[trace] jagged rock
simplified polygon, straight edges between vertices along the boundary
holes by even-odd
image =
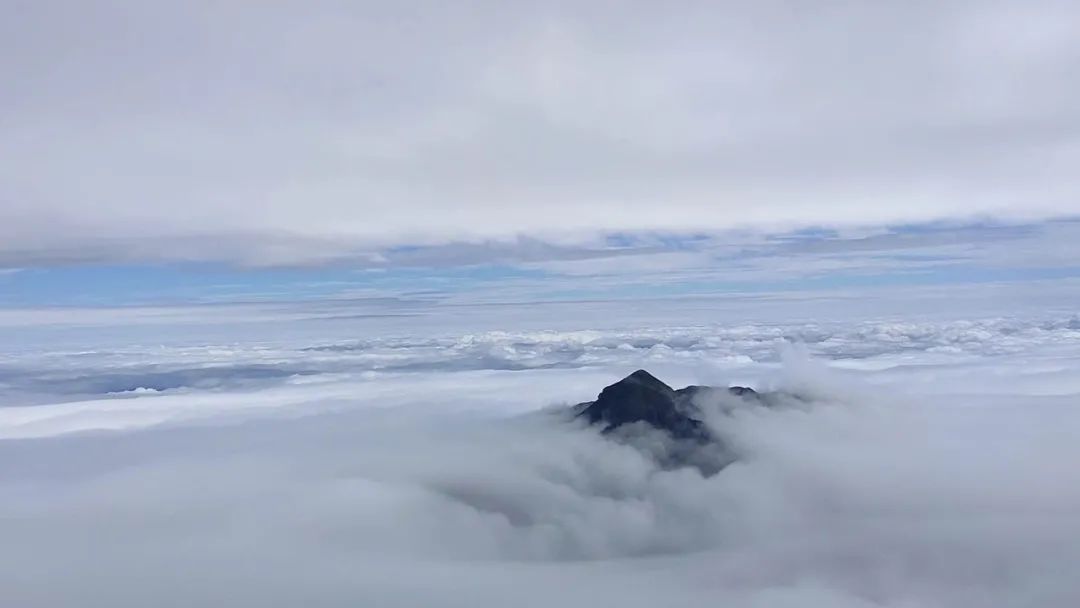
[[[675,390],[645,370],[637,370],[625,378],[603,389],[595,401],[580,404],[578,416],[587,419],[590,424],[605,423],[603,433],[608,433],[624,425],[641,422],[668,433],[676,439],[693,439],[705,441],[713,439],[700,417],[700,413],[692,402],[693,397],[703,392],[723,389],[694,385]],[[732,394],[742,396],[757,396],[753,389],[742,387],[732,387],[725,390]]]
[[[596,400],[584,408],[581,414],[592,424],[605,423],[604,432],[609,432],[623,425],[643,421],[655,428],[667,431],[675,438],[707,438],[707,431],[701,421],[690,417],[678,407],[679,396],[673,389],[644,370],[638,370],[622,380],[603,389]]]
[[[716,387],[697,385],[691,385],[675,391],[677,394],[691,396],[704,392],[717,391],[722,390],[737,396],[752,397],[756,398],[760,396],[753,388],[738,386],[732,386],[725,389],[720,389]]]
[[[734,454],[702,421],[702,413],[694,402],[694,398],[712,391],[758,400],[759,395],[752,389],[744,387],[719,388],[695,385],[675,390],[646,371],[638,370],[618,382],[603,389],[595,401],[579,404],[575,409],[577,418],[584,418],[591,425],[603,424],[602,433],[632,445],[647,453],[663,468],[694,467],[706,476],[715,474],[736,459]]]

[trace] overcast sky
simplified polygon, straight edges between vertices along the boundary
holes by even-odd
[[[253,257],[286,264],[374,256],[390,247],[527,239],[558,246],[598,243],[603,235],[638,231],[700,233],[737,229],[776,231],[808,226],[865,226],[990,217],[1031,221],[1080,213],[1080,6],[1073,2],[240,2],[0,1],[0,266],[176,260],[250,262]]]

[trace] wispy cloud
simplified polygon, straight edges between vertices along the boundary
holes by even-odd
[[[330,264],[238,267],[219,264],[130,264],[111,266],[38,267],[5,276],[9,288],[0,294],[2,305],[91,304],[269,301],[364,298],[418,298],[450,301],[531,302],[559,299],[597,299],[840,288],[881,285],[963,284],[992,281],[1020,282],[1079,276],[1080,221],[1056,221],[1033,224],[927,224],[854,231],[823,229],[770,234],[754,231],[676,235],[655,232],[611,235],[584,245],[554,244],[523,238],[508,242],[454,243],[426,246],[399,246]]]

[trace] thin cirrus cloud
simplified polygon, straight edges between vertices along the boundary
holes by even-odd
[[[221,260],[233,262],[320,263],[408,244],[478,243],[527,237],[558,246],[588,244],[607,233],[640,231],[703,232],[745,227],[783,230],[809,225],[859,226],[977,217],[1041,219],[1080,212],[1073,170],[1080,162],[1080,65],[1080,10],[1065,2],[817,4],[761,2],[688,3],[677,8],[653,3],[349,3],[237,3],[132,4],[103,2],[7,5],[0,29],[0,131],[0,254],[8,265],[145,260]]]

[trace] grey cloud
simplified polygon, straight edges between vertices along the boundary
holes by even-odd
[[[1073,569],[1080,554],[1072,435],[1078,418],[1064,397],[1011,396],[996,406],[972,407],[972,400],[950,395],[913,403],[869,385],[852,390],[853,381],[796,356],[790,360],[782,381],[818,396],[808,408],[738,409],[710,419],[738,449],[740,462],[708,480],[692,470],[663,471],[643,455],[544,413],[514,416],[507,390],[537,400],[554,392],[573,393],[604,374],[552,376],[468,373],[373,379],[336,392],[337,408],[326,407],[332,396],[317,384],[299,387],[298,394],[236,392],[158,400],[152,409],[166,425],[138,431],[144,419],[96,405],[75,423],[121,415],[118,432],[2,441],[0,579],[10,600],[24,606],[118,606],[215,604],[283,606],[314,598],[321,605],[593,605],[599,597],[622,606],[696,606],[713,601],[741,606],[1022,605],[1034,597],[1040,607],[1072,606],[1078,597]],[[1042,348],[1070,331],[1064,326],[1045,332],[1026,326],[1027,349],[1013,357],[967,363],[970,373],[1002,370],[1023,356],[1040,355],[1048,362],[1069,362],[1068,353]],[[968,332],[989,347],[1009,338],[959,324],[932,328],[880,327],[881,331],[918,342],[951,341],[949,331]],[[235,409],[299,397],[310,401],[286,421]],[[183,423],[177,416],[200,401],[220,416],[213,424]],[[46,420],[45,432],[63,432],[63,420]],[[937,367],[917,377],[936,379]]]
[[[0,248],[8,260],[187,259],[194,255],[243,263],[264,256],[284,262],[321,263],[402,244],[434,245],[512,240],[520,236],[579,247],[604,231],[725,229],[739,226],[858,225],[984,215],[1042,218],[1076,212],[1080,90],[1072,76],[1080,67],[1076,7],[1066,2],[783,3],[779,2],[643,3],[187,3],[175,5],[98,2],[6,3],[0,33],[0,70],[7,84],[0,98]],[[314,254],[286,243],[329,243]],[[246,247],[228,243],[238,233]]]

